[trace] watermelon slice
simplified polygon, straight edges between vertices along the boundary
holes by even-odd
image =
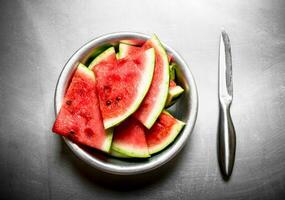
[[[111,47],[109,48],[100,54],[92,61],[88,67],[89,69],[93,70],[93,69],[96,65],[100,63],[100,64],[104,64],[113,65],[115,66],[117,61],[116,56],[115,50],[114,47]]]
[[[184,89],[182,87],[177,85],[174,80],[170,80],[169,87],[168,96],[166,102],[165,108],[169,107],[175,103],[180,95],[184,92]]]
[[[150,154],[153,154],[158,152],[162,150],[166,147],[171,143],[172,143],[182,129],[184,127],[185,123],[176,119],[172,116],[166,111],[163,111],[155,123],[150,130],[147,131],[146,135],[146,139],[148,146],[148,150]]]
[[[111,47],[113,45],[109,44],[105,44],[101,46],[95,48],[89,52],[81,59],[81,63],[87,66],[89,66],[89,65],[94,59],[95,58],[107,49]]]
[[[116,127],[115,126],[114,132],[114,136],[112,144],[112,149],[124,155],[126,155],[132,157],[145,158],[150,156],[148,152],[148,147],[146,142],[145,133],[145,129],[144,127],[139,121],[132,117],[129,117],[129,118]]]
[[[135,53],[131,51],[138,51],[141,49],[139,48],[143,43],[144,42],[140,43],[136,41],[130,40],[121,40],[119,46],[119,52],[121,52],[125,54],[125,55],[121,57],[122,58],[129,54],[132,54]],[[173,55],[169,54],[167,54],[169,64],[170,63],[173,61]],[[116,58],[120,58],[118,53],[118,57]]]
[[[166,102],[166,107],[168,107],[174,104],[179,96],[184,92],[184,89],[180,86],[176,85],[171,87],[170,85],[168,95]]]
[[[139,54],[145,50],[143,48],[130,45],[122,43],[120,43],[119,46],[118,58],[121,59],[126,57],[129,56],[129,57]]]
[[[137,118],[143,125],[149,129],[154,123],[164,108],[167,97],[168,92],[169,80],[169,67],[168,58],[165,50],[155,34],[150,40],[146,41],[142,48],[142,49],[155,48],[155,66],[154,73],[151,85],[149,90],[147,94],[142,103],[138,109],[134,114],[135,118]],[[128,45],[120,44],[119,51],[120,49],[120,57],[125,57],[123,56],[131,57],[141,53],[140,48]]]
[[[98,93],[105,130],[118,124],[135,112],[143,100],[150,86],[154,72],[155,56],[155,52],[153,48],[149,48],[138,55],[131,58],[116,60],[116,53],[113,47],[108,49],[97,57],[94,60],[90,65],[89,68],[93,70],[97,78],[96,88]]]
[[[138,110],[134,114],[135,117],[148,128],[151,128],[160,114],[164,107],[167,98],[169,81],[169,67],[167,55],[165,50],[157,37],[154,35],[151,39],[146,42],[143,47],[148,48],[152,47],[155,48],[156,56],[156,60],[154,74],[151,86],[144,100]]]
[[[80,63],[73,76],[72,80],[64,97],[63,104],[57,117],[52,130],[56,133],[67,137],[73,141],[79,143],[104,151],[108,152],[110,148],[112,139],[112,133],[106,132],[104,129],[102,117],[100,111],[98,98],[96,92],[95,77],[93,72]]]

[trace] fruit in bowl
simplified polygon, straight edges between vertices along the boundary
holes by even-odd
[[[66,92],[60,95],[63,100],[60,105],[56,102],[56,110],[57,116],[52,131],[61,135],[74,143],[72,149],[74,150],[76,144],[87,146],[108,154],[112,157],[126,160],[137,158],[151,160],[151,156],[156,156],[173,142],[183,129],[187,121],[183,122],[176,117],[167,110],[184,94],[184,88],[189,91],[188,85],[184,85],[185,80],[179,80],[181,76],[180,66],[181,62],[180,58],[168,51],[155,34],[150,38],[120,38],[97,46],[96,51],[88,49],[77,61],[71,59],[72,66],[76,70],[70,75],[65,77],[65,82],[68,77],[70,82],[65,86]],[[193,112],[195,124],[197,108],[195,103]],[[62,84],[63,78],[61,77],[58,84]],[[110,169],[103,171],[115,172]],[[77,150],[82,147],[76,146]],[[57,87],[56,94],[57,99]]]

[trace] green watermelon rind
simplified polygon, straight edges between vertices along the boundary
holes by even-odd
[[[95,58],[104,51],[112,46],[111,44],[104,44],[104,45],[97,47],[92,50],[82,58],[81,63],[82,63],[86,66],[89,66],[90,64],[94,59]]]
[[[128,107],[126,112],[122,115],[120,115],[115,118],[109,119],[110,120],[105,120],[104,123],[105,128],[109,128],[114,126],[118,124],[124,120],[136,111],[140,105],[144,98],[151,84],[154,70],[155,60],[155,53],[153,48],[152,48],[145,51],[146,57],[145,64],[145,71],[143,72],[144,76],[145,74],[144,79],[142,79],[139,86],[138,87],[138,94],[134,101],[133,100],[134,103]]]
[[[120,52],[116,53],[116,59],[120,59],[120,54],[118,53]]]
[[[121,153],[111,148],[110,153],[109,154],[114,157],[119,158],[131,158],[131,157]]]
[[[156,35],[152,35],[154,36],[151,38],[152,45],[156,47],[157,50],[160,54],[164,63],[164,71],[162,75],[164,78],[164,79],[161,84],[161,86],[158,92],[159,92],[160,95],[156,97],[160,100],[157,100],[155,105],[153,105],[153,109],[151,114],[150,114],[148,119],[143,123],[148,129],[150,129],[157,119],[162,111],[164,109],[167,98],[169,86],[169,66],[168,57],[166,51]]]
[[[79,72],[84,74],[88,76],[93,79],[94,79],[94,83],[95,81],[95,76],[93,72],[92,70],[91,72],[91,70],[81,63],[79,63],[77,69],[78,71],[79,69]]]
[[[170,73],[169,71],[170,75],[169,76],[170,80],[171,80],[175,81],[176,77],[176,69],[177,65],[174,63],[173,63],[169,65],[169,69]]]
[[[128,44],[122,43],[120,43],[119,46],[118,59],[121,59],[127,56],[128,55],[129,47],[131,47],[133,46]]]
[[[175,87],[169,88],[168,96],[166,101],[166,105],[164,106],[168,107],[172,105],[173,105],[174,101],[173,103],[173,100],[181,95],[184,91],[184,89],[180,86],[176,85]]]
[[[169,136],[161,143],[157,145],[150,147],[148,147],[149,154],[154,154],[159,152],[166,148],[168,145],[172,143],[179,134],[185,125],[185,123],[177,119],[176,118],[176,122],[171,128]],[[164,113],[169,114],[170,116],[170,114],[164,111]]]
[[[130,157],[141,158],[146,158],[150,157],[150,155],[148,151],[148,148],[144,149],[144,150],[140,148],[130,147],[126,146],[128,145],[123,145],[117,144],[113,142],[112,146],[111,148],[118,152],[122,154]]]
[[[112,143],[113,135],[113,130],[115,129],[111,128],[108,128],[110,129],[106,129],[105,131],[107,135],[107,136],[103,145],[102,150],[106,152],[110,152],[111,147]]]
[[[113,47],[112,47],[108,48],[108,49],[104,51],[100,54],[89,64],[88,68],[91,70],[100,62],[109,56],[113,54],[115,54],[115,48]]]

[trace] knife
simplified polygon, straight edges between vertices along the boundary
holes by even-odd
[[[231,118],[230,109],[233,97],[232,69],[232,62],[231,49],[229,37],[225,31],[223,30],[221,34],[220,40],[219,55],[219,108],[220,106],[219,113],[218,140],[218,155],[220,168],[224,179],[229,179],[231,175],[233,169],[235,157],[236,141],[236,136],[234,126]]]

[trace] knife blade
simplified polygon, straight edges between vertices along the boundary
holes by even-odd
[[[225,31],[223,30],[220,37],[219,56],[219,108],[220,106],[219,113],[218,140],[218,151],[219,165],[224,179],[229,179],[232,173],[235,158],[236,142],[236,135],[230,112],[230,109],[233,98],[233,93],[232,70],[232,64],[231,47],[229,37]]]

